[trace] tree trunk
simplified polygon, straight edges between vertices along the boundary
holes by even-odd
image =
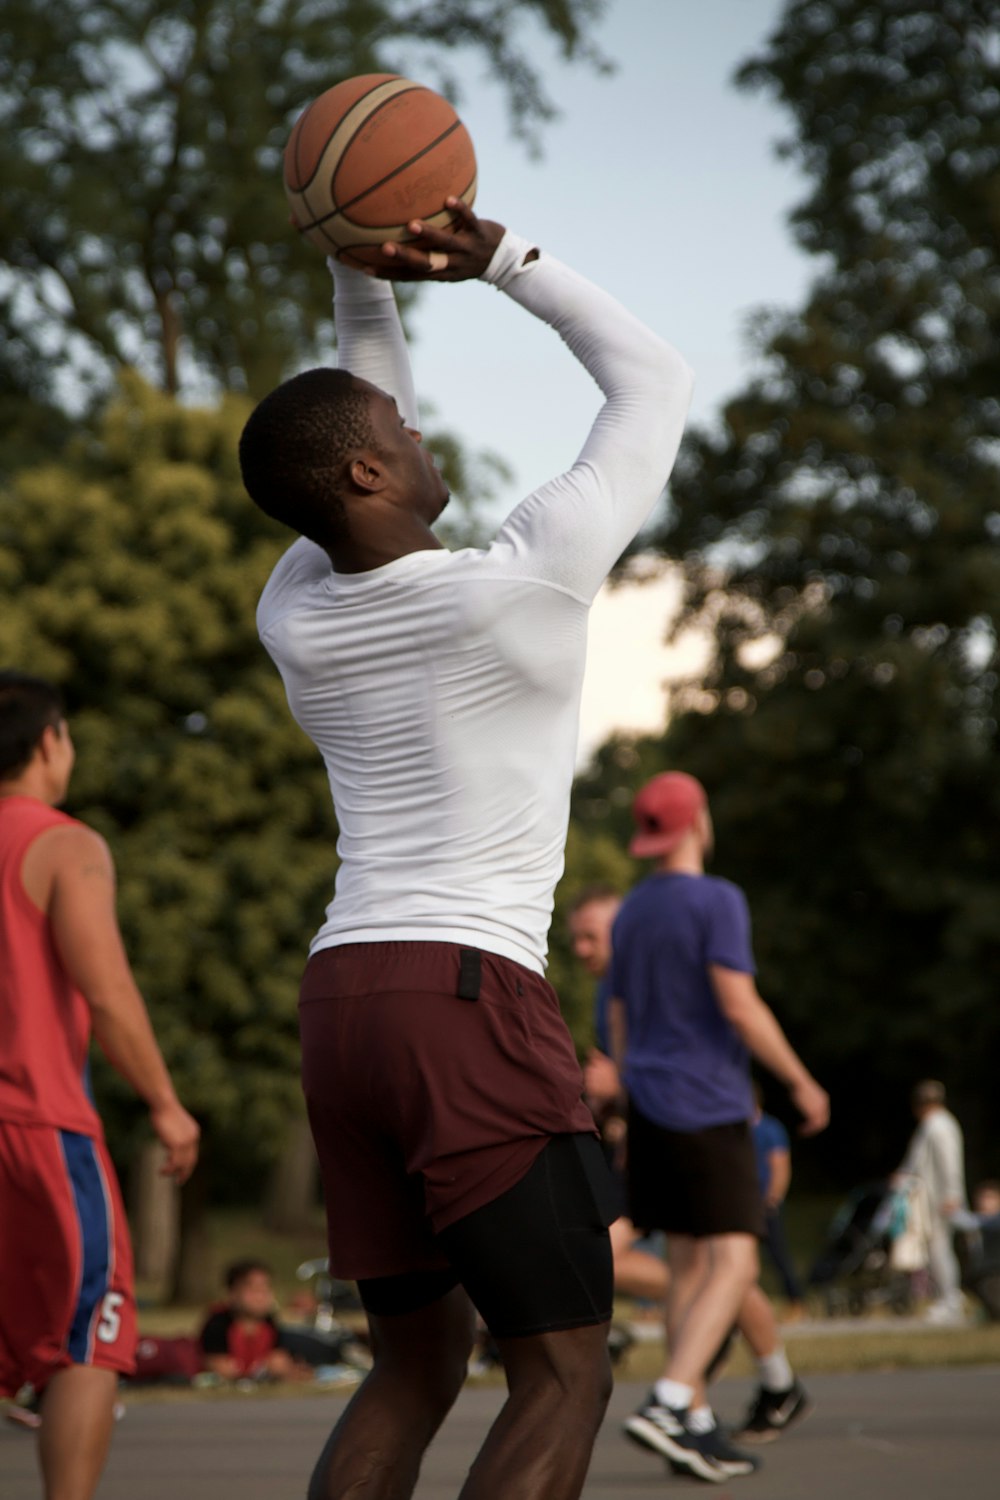
[[[272,1170],[264,1204],[264,1222],[269,1229],[279,1233],[294,1234],[314,1221],[317,1198],[318,1163],[308,1121],[303,1118],[295,1121],[289,1126],[283,1146]]]
[[[154,1284],[159,1293],[169,1285],[176,1262],[179,1232],[179,1192],[174,1182],[160,1173],[166,1152],[158,1141],[151,1141],[140,1149],[135,1159],[132,1172],[132,1215],[137,1280]]]
[[[207,1164],[202,1160],[192,1176],[180,1191],[180,1240],[169,1301],[173,1305],[204,1305],[218,1293],[217,1272],[211,1252],[208,1228],[209,1178]]]

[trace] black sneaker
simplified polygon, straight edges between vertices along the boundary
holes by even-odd
[[[756,1471],[760,1466],[760,1459],[743,1452],[731,1443],[724,1428],[718,1426],[702,1435],[702,1452],[708,1454],[725,1472],[730,1477],[740,1477]]]
[[[791,1424],[807,1415],[812,1408],[812,1404],[800,1382],[796,1379],[789,1390],[774,1392],[760,1386],[743,1425],[734,1434],[739,1441],[761,1443],[775,1440]]]
[[[657,1402],[655,1393],[651,1392],[645,1404],[625,1420],[623,1427],[626,1436],[636,1443],[667,1458],[677,1471],[693,1475],[708,1482],[721,1483],[731,1476],[705,1449],[705,1435],[696,1435],[686,1427],[683,1410],[670,1408]]]

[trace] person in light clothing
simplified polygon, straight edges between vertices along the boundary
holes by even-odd
[[[952,1241],[954,1216],[967,1209],[963,1134],[957,1119],[946,1107],[946,1091],[942,1082],[935,1080],[924,1080],[916,1085],[911,1096],[912,1109],[918,1123],[896,1177],[898,1183],[914,1178],[924,1187],[928,1224],[928,1255],[936,1296],[927,1313],[929,1321],[946,1323],[962,1321],[964,1314],[959,1267]]]

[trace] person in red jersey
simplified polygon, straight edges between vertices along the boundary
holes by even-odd
[[[46,1500],[89,1500],[108,1452],[118,1376],[134,1369],[135,1321],[131,1249],[121,1197],[89,1088],[86,1059],[92,1034],[114,1066],[149,1106],[151,1124],[166,1149],[165,1171],[183,1183],[197,1159],[199,1127],[178,1100],[126,957],[116,919],[114,866],[106,844],[93,830],[57,810],[66,795],[75,756],[59,695],[48,683],[18,672],[0,671],[0,1396],[12,1396],[27,1382],[41,1395],[40,1461]]]

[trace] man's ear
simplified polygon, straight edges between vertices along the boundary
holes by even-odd
[[[369,450],[361,450],[350,461],[349,472],[350,481],[357,491],[366,494],[378,493],[385,487],[387,476],[385,468],[378,455]]]
[[[62,729],[60,725],[45,725],[36,747],[36,753],[40,755],[42,762],[47,765],[58,751],[62,736]]]

